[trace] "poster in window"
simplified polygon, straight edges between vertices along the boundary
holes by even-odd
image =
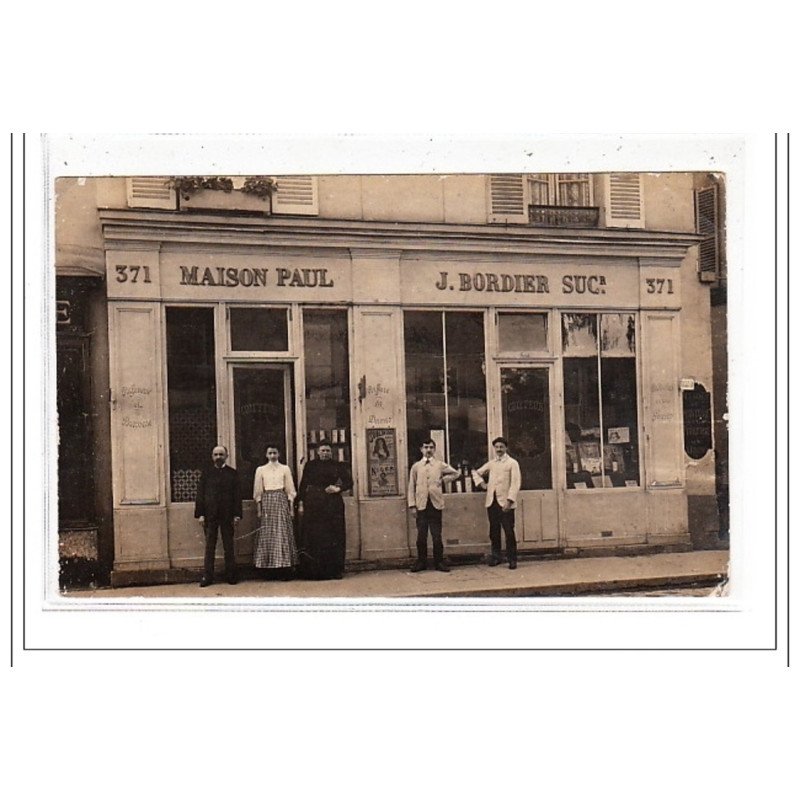
[[[396,432],[395,428],[384,428],[382,429],[367,429],[367,438],[368,488],[370,497],[395,496],[399,494],[397,467]]]

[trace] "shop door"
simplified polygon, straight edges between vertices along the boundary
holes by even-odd
[[[278,364],[260,365],[231,365],[231,384],[233,392],[233,415],[235,451],[234,456],[244,498],[251,498],[255,469],[266,462],[265,452],[268,444],[276,445],[281,453],[280,461],[289,465],[295,475],[292,399],[292,378],[290,365]]]
[[[509,453],[519,462],[522,480],[517,515],[518,538],[525,542],[544,547],[556,547],[558,540],[558,505],[554,484],[553,454],[551,428],[551,398],[552,370],[549,365],[537,366],[520,366],[500,367],[501,405],[503,436],[509,441]]]

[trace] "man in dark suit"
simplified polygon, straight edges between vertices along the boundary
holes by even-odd
[[[212,466],[203,471],[197,491],[194,515],[204,527],[205,542],[204,574],[200,583],[201,587],[210,586],[214,580],[214,567],[218,530],[222,532],[226,577],[229,584],[237,584],[234,545],[234,523],[240,521],[242,514],[242,501],[237,472],[225,464],[228,456],[227,449],[223,446],[216,446],[212,452]]]

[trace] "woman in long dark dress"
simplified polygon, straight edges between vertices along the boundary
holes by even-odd
[[[312,579],[332,579],[341,578],[344,571],[346,530],[342,493],[352,488],[353,483],[348,467],[343,463],[332,460],[332,450],[329,442],[322,440],[317,446],[317,459],[308,462],[304,469],[297,495],[298,509],[302,522],[300,569],[303,576]]]

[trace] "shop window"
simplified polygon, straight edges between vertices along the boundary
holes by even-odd
[[[548,352],[547,329],[547,315],[538,313],[499,313],[498,318],[499,350],[505,353],[544,353]]]
[[[334,459],[351,463],[348,333],[348,319],[346,311],[306,309],[303,313],[303,325],[305,368],[306,424],[308,443],[308,458],[314,459],[316,443],[324,437],[331,442]]]
[[[201,471],[210,461],[210,454],[217,441],[214,322],[214,309],[170,307],[166,310],[168,403],[170,463],[170,485],[172,502],[193,502]]]
[[[437,443],[437,455],[461,470],[465,477],[453,484],[454,491],[469,491],[473,487],[468,477],[471,469],[485,462],[487,451],[487,420],[483,313],[461,312],[414,312],[404,313],[408,444],[409,464],[419,459],[419,446],[424,439],[431,438]]]
[[[231,344],[231,350],[241,352],[286,352],[288,348],[288,335],[287,310],[279,308],[248,308],[230,307],[229,312]]]
[[[562,315],[562,337],[567,488],[586,488],[639,486],[635,318],[634,314],[585,314],[567,313]]]

